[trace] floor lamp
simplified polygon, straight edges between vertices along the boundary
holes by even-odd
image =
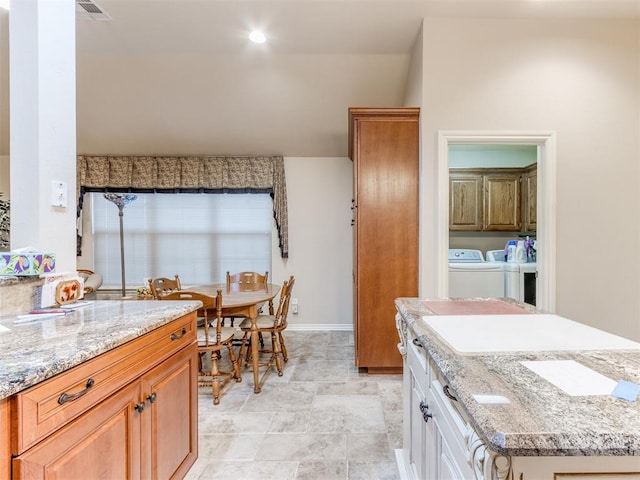
[[[123,210],[126,205],[137,199],[136,195],[129,194],[105,193],[104,198],[114,203],[118,207],[119,213],[120,250],[121,262],[121,279],[122,297],[126,297],[125,278],[125,262],[124,247],[123,224]]]

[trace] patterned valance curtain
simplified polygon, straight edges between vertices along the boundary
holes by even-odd
[[[169,193],[269,193],[273,200],[273,211],[279,238],[279,245],[282,258],[288,258],[288,229],[286,187],[284,167],[284,160],[282,156],[153,156],[79,155],[77,159],[77,179],[78,217],[81,218],[83,196],[85,192],[117,192],[150,193],[154,192]]]

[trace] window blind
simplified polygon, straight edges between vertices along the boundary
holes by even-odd
[[[126,285],[128,289],[142,287],[146,278],[180,276],[182,286],[225,282],[226,272],[248,271],[271,272],[272,202],[269,194],[137,194],[137,199],[125,207],[123,219]],[[92,227],[94,246],[94,270],[103,274],[103,288],[116,287],[121,285],[119,221],[118,208],[100,193],[91,193]]]

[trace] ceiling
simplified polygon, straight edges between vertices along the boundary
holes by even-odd
[[[108,21],[77,20],[78,119],[78,153],[150,153],[281,154],[287,156],[347,156],[347,110],[349,106],[401,106],[409,64],[410,54],[424,16],[602,18],[640,19],[640,0],[430,0],[414,1],[392,0],[96,0],[96,4],[112,19]],[[246,34],[253,28],[261,28],[269,39],[265,45],[249,44]]]

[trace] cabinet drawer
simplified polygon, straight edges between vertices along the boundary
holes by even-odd
[[[466,442],[472,428],[460,410],[453,404],[457,401],[448,398],[445,389],[439,380],[434,380],[431,385],[431,392],[438,412],[433,414],[439,416],[438,423],[442,435],[450,449],[450,455],[461,470],[464,470],[465,465],[470,468],[467,454],[468,450]]]
[[[194,342],[196,337],[195,326],[195,311],[125,344],[13,396],[11,407],[12,424],[16,427],[11,440],[11,448],[14,455],[20,454],[51,433],[75,418],[183,347]]]
[[[411,335],[409,335],[407,345],[408,353],[407,357],[410,367],[417,372],[420,372],[421,376],[423,376],[427,382],[427,387],[431,380],[429,377],[429,368],[425,350],[418,339]]]

